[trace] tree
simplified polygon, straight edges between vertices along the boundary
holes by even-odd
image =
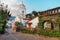
[[[11,12],[6,10],[0,9],[0,23],[4,23],[7,19],[10,19],[8,18],[12,16],[9,14]]]
[[[30,13],[25,16],[28,18],[32,18],[32,14]]]
[[[34,11],[32,11],[32,13],[35,17],[38,16],[38,12]]]
[[[9,13],[11,12],[9,11],[6,9],[7,10],[0,9],[0,29],[2,29],[1,33],[4,34],[5,28],[5,24],[6,26],[7,21],[11,16]]]

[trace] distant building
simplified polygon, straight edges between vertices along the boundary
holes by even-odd
[[[41,27],[44,29],[48,29],[49,30],[53,29],[58,30],[60,29],[58,26],[55,26],[55,23],[57,19],[59,14],[60,14],[60,7],[56,7],[58,8],[55,8],[47,10],[41,12],[37,12],[39,13],[39,16],[32,19],[31,20],[27,19],[25,19],[29,21],[27,21],[27,25],[26,25],[28,29],[32,30],[32,28],[36,28],[38,26],[39,20],[38,20],[40,16],[42,20],[42,24]]]
[[[14,13],[15,15],[15,17],[12,22],[12,24],[16,22],[19,22],[23,24],[24,27],[26,22],[24,19],[26,14],[26,9],[24,3],[23,5],[23,1],[21,1],[20,4],[18,4],[16,8],[18,8],[11,13]],[[15,13],[16,13],[17,14],[15,14]],[[12,14],[12,16],[13,16],[13,15]]]
[[[26,11],[25,4],[24,6],[23,2],[20,2],[17,15],[16,16],[15,21],[21,22],[23,25],[25,22],[26,21],[22,19],[25,18]]]
[[[60,7],[56,7],[56,8],[51,9],[40,12],[39,13],[40,18],[41,17],[43,21],[42,22],[42,27],[45,29],[52,29],[59,30],[60,29],[58,25],[57,27],[55,23],[58,22],[55,20],[58,20],[60,13]],[[60,19],[59,18],[59,20],[60,20]]]
[[[51,9],[40,12],[40,15],[43,16],[48,16],[53,14],[54,15],[60,13],[60,7],[56,7],[56,8]]]

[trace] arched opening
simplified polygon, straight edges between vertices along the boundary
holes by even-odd
[[[52,22],[48,20],[45,20],[42,24],[43,29],[47,29],[46,28],[53,30],[54,28],[54,26]]]

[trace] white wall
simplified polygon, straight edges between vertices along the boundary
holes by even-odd
[[[36,28],[37,27],[39,22],[38,17],[35,18],[28,22],[32,23],[31,26],[32,28]]]

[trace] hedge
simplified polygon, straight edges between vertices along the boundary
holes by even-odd
[[[44,30],[39,30],[38,29],[37,34],[42,35],[54,37],[60,37],[60,32],[55,30],[46,30],[42,29]]]
[[[42,29],[36,30],[32,30],[22,29],[21,32],[31,34],[35,34],[48,36],[53,37],[60,37],[60,32],[55,30],[46,30]]]

